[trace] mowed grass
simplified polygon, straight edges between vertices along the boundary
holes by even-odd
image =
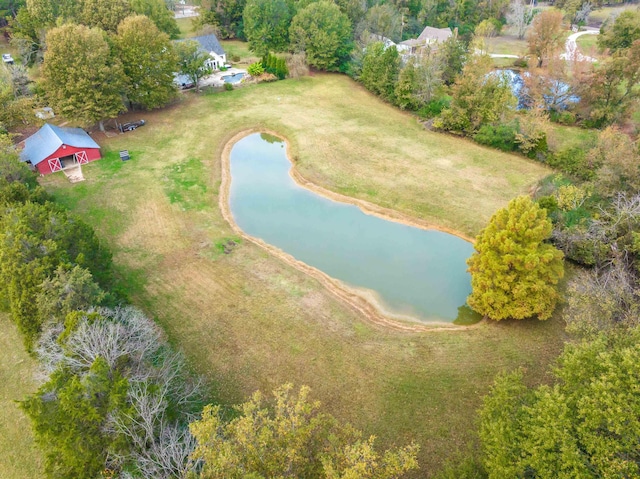
[[[26,395],[35,392],[37,387],[33,379],[36,363],[24,350],[22,340],[15,325],[11,323],[7,314],[0,314],[0,375],[0,478],[5,479],[35,479],[43,477],[42,459],[34,443],[29,420],[19,408],[16,401],[24,399]]]
[[[518,39],[516,35],[502,35],[485,39],[486,43],[487,43],[488,53],[497,54],[509,54],[523,56],[527,54],[528,50],[528,44],[526,39]]]
[[[254,53],[249,50],[248,43],[238,40],[222,40],[220,42],[226,53],[227,61],[247,65],[258,61],[259,59]],[[233,60],[239,58],[238,62]]]
[[[189,94],[177,106],[144,116],[147,126],[102,142],[108,158],[82,167],[87,181],[71,186],[61,174],[43,178],[43,183],[56,198],[91,223],[112,249],[118,273],[134,302],[164,326],[172,343],[185,352],[195,369],[209,380],[212,398],[226,405],[240,402],[256,389],[268,391],[285,382],[309,385],[325,410],[379,438],[380,445],[419,443],[421,470],[415,477],[426,477],[457,452],[476,445],[476,411],[498,372],[523,367],[531,384],[547,380],[548,366],[562,348],[563,325],[560,319],[482,324],[469,330],[449,332],[402,333],[374,327],[315,281],[245,240],[226,255],[219,246],[236,237],[219,212],[220,155],[225,142],[241,129],[264,126],[289,137],[297,164],[304,175],[320,185],[470,233],[476,233],[495,210],[549,172],[519,157],[483,148],[458,138],[427,132],[411,117],[380,101],[344,76],[320,75],[298,81],[290,80],[201,96]],[[122,163],[115,152],[126,148],[132,152],[132,160]]]

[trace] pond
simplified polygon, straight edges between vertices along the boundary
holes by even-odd
[[[472,244],[456,236],[436,230],[425,230],[365,213],[355,205],[333,201],[298,185],[289,174],[292,165],[287,156],[285,143],[274,136],[256,133],[239,140],[232,148],[230,156],[231,183],[229,193],[230,211],[237,225],[246,233],[280,249],[297,259],[341,281],[349,287],[374,297],[380,308],[394,316],[403,316],[422,322],[470,324],[481,319],[464,304],[471,290],[466,260],[473,252]]]
[[[524,78],[530,76],[529,72],[521,72],[509,69],[495,69],[490,74],[499,76],[505,80],[510,86],[513,94],[518,100],[517,109],[528,109],[530,106],[530,100]],[[579,102],[580,98],[576,95],[571,94],[571,86],[559,80],[549,81],[550,90],[555,94],[551,96],[542,96],[549,109],[550,107],[565,109],[571,105]],[[556,103],[559,98],[563,100],[558,103]]]
[[[222,77],[223,81],[226,83],[238,83],[243,79],[244,75],[244,73],[240,72],[239,73],[235,73],[230,75],[226,75]]]

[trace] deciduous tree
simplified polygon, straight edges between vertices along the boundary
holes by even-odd
[[[606,22],[601,29],[601,33],[598,37],[598,45],[602,48],[608,48],[613,53],[630,47],[636,40],[640,40],[640,11],[635,10],[625,10],[617,16],[613,24]]]
[[[529,52],[537,58],[537,66],[541,68],[547,60],[558,53],[563,46],[564,36],[564,32],[562,24],[563,19],[562,12],[553,9],[544,11],[533,18],[532,27],[528,33],[527,38],[529,46]]]
[[[640,476],[640,452],[637,447],[637,436],[640,429],[640,392],[637,387],[637,379],[640,374],[640,330],[636,328],[629,331],[600,335],[591,341],[567,345],[554,372],[555,382],[552,386],[544,385],[532,390],[524,386],[522,372],[499,377],[485,401],[481,413],[480,436],[484,452],[484,462],[490,479],[502,479],[508,477],[568,478],[635,477]]]
[[[333,71],[338,70],[347,60],[352,47],[351,34],[351,24],[348,17],[342,13],[337,5],[327,0],[319,0],[298,11],[292,21],[290,29],[290,37],[294,50],[306,52],[308,64],[322,70]]]
[[[42,86],[50,104],[58,114],[85,127],[91,125],[109,118],[115,118],[124,108],[122,97],[124,86],[124,75],[121,64],[111,53],[109,45],[106,40],[104,32],[81,25],[68,24],[51,30],[47,35],[47,50],[42,67]]]
[[[397,450],[388,450],[381,456],[373,447],[374,437],[363,440],[360,433],[349,426],[342,426],[336,419],[319,411],[319,401],[309,401],[309,388],[303,386],[296,395],[291,385],[285,385],[274,391],[274,401],[271,407],[260,392],[256,392],[251,400],[238,407],[239,416],[227,423],[222,420],[219,406],[206,406],[200,420],[192,423],[189,428],[199,443],[192,458],[203,462],[203,467],[199,477],[203,479],[239,479],[251,477],[275,477],[288,478],[311,477],[334,479],[345,478],[374,479],[390,479],[402,477],[405,472],[417,468],[416,454],[417,446],[413,445]]]
[[[174,46],[178,59],[179,72],[192,80],[196,87],[197,92],[199,89],[199,79],[207,74],[210,70],[206,67],[206,63],[209,58],[209,54],[201,50],[198,42],[191,40],[177,42]]]
[[[491,319],[498,320],[509,318],[520,319],[536,316],[541,320],[548,319],[554,311],[559,295],[557,289],[557,285],[564,272],[561,252],[552,245],[544,242],[551,237],[552,225],[544,210],[525,195],[511,201],[507,207],[500,210],[492,217],[487,227],[480,232],[474,245],[476,252],[468,261],[469,269],[472,279],[472,292],[468,299],[469,305],[476,311]]]
[[[131,10],[137,14],[144,15],[151,19],[160,31],[164,32],[172,39],[178,38],[180,31],[174,16],[173,12],[169,10],[164,0],[130,0],[131,4]]]
[[[533,19],[533,10],[525,0],[513,0],[510,6],[509,12],[508,12],[506,17],[508,25],[514,30],[519,40],[520,39],[524,39],[527,30]]]
[[[291,16],[289,6],[285,0],[248,0],[244,10],[243,18],[244,20],[244,32],[249,44],[251,50],[261,57],[267,55],[270,51],[279,52],[283,51],[289,46],[289,33],[288,31],[291,20]]]
[[[178,59],[167,35],[159,30],[151,19],[143,15],[137,15],[126,18],[118,27],[118,33],[114,40],[118,56],[122,63],[124,73],[126,77],[126,95],[129,102],[147,109],[151,109],[165,106],[175,95],[176,91],[173,80],[174,73],[177,69]]]
[[[131,6],[129,0],[82,0],[82,9],[80,15],[80,22],[89,27],[98,27],[105,31],[115,33],[120,22],[131,13]]]

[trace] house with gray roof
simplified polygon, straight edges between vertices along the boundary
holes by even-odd
[[[200,46],[199,50],[206,53],[210,56],[205,65],[208,68],[212,70],[218,70],[225,65],[227,61],[225,52],[215,34],[204,35],[175,41],[182,42],[189,40],[197,41]]]
[[[433,52],[437,50],[437,44],[444,42],[455,35],[450,28],[437,28],[426,26],[417,39],[409,39],[402,42],[398,45],[398,50],[402,53],[409,55],[420,54],[429,51]]]
[[[20,153],[20,161],[27,163],[41,174],[45,175],[91,162],[101,158],[100,147],[82,128],[74,128],[60,127],[46,123],[40,130],[25,140],[25,147]]]

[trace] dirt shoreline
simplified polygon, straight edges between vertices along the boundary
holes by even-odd
[[[222,215],[237,235],[257,245],[293,267],[315,278],[332,293],[350,307],[365,317],[367,321],[377,326],[405,332],[438,331],[463,331],[474,327],[483,322],[468,326],[459,326],[444,322],[416,323],[417,319],[407,316],[396,315],[384,309],[380,302],[369,292],[356,290],[331,277],[323,272],[296,259],[287,253],[259,239],[246,234],[235,222],[230,210],[229,201],[229,191],[231,182],[230,163],[230,154],[234,145],[243,138],[255,133],[266,133],[283,140],[286,146],[286,154],[292,166],[289,173],[293,180],[300,186],[333,201],[356,205],[366,214],[377,216],[383,219],[397,222],[422,229],[433,229],[449,233],[471,242],[474,240],[459,232],[422,221],[399,212],[378,206],[362,200],[349,197],[330,191],[307,180],[297,171],[291,155],[289,140],[282,135],[269,129],[256,127],[242,131],[234,135],[226,142],[221,153],[221,182],[219,196],[219,205]]]

